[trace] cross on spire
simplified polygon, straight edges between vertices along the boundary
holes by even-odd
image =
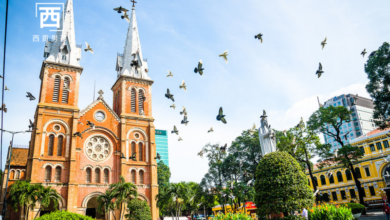
[[[135,3],[138,3],[134,0],[131,0],[131,1],[133,4],[133,6],[131,7],[135,8]]]
[[[101,90],[97,93],[99,94],[99,99],[102,99],[103,97],[104,92]]]

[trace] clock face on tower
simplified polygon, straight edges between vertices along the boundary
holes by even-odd
[[[95,113],[95,119],[98,121],[103,121],[105,118],[105,114],[101,111],[99,111]]]

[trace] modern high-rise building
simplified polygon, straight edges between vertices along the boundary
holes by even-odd
[[[169,166],[169,162],[168,143],[168,138],[167,131],[165,130],[157,130],[156,128],[155,132],[156,150],[156,152],[160,154],[161,158],[165,165]]]
[[[351,116],[351,122],[343,124],[341,130],[341,135],[346,135],[347,140],[343,139],[345,143],[349,143],[349,141],[360,136],[364,135],[377,128],[376,127],[373,118],[374,105],[372,100],[370,99],[350,94],[344,94],[330,99],[324,103],[323,107],[326,108],[331,105],[335,107],[338,106],[343,106],[347,108],[353,112]],[[330,136],[324,135],[325,143],[328,143],[332,145],[332,151],[341,147],[341,145],[337,142]],[[331,132],[334,131],[331,127]]]

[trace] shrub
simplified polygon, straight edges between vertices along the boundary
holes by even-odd
[[[285,152],[275,152],[265,155],[259,163],[255,175],[255,189],[256,193],[255,197],[255,201],[257,208],[257,216],[265,216],[272,213],[286,213],[293,213],[297,210],[301,210],[306,207],[311,207],[314,202],[314,198],[313,193],[310,187],[307,183],[307,178],[297,161],[289,154]]]
[[[128,202],[128,208],[129,214],[126,214],[125,216],[127,220],[152,220],[151,213],[148,203],[146,201],[135,199],[133,199]]]
[[[66,211],[56,211],[48,214],[46,214],[36,219],[37,220],[75,220],[95,220],[95,219],[90,217]]]
[[[315,206],[312,209],[308,210],[310,220],[354,220],[351,209],[345,206],[334,205],[330,204],[325,204],[321,205]]]
[[[306,218],[302,216],[298,215],[297,216],[293,215],[289,215],[291,216],[287,216],[282,218],[274,218],[271,220],[306,220]],[[257,219],[260,220],[270,220],[265,217],[261,217]]]
[[[361,213],[364,211],[365,207],[364,205],[356,203],[348,203],[344,205],[352,210],[352,214],[356,214]]]
[[[223,214],[219,214],[212,219],[214,220],[252,220],[252,218],[248,215],[240,213],[236,214],[233,214],[229,213],[225,215]]]

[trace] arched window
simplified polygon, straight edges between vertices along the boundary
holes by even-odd
[[[316,185],[314,186],[318,186],[318,184],[317,177],[313,177],[314,183],[313,181],[313,186]]]
[[[358,178],[362,178],[361,175],[360,168],[358,167],[355,168],[355,173],[357,177]]]
[[[347,180],[348,181],[352,180],[352,175],[350,170],[346,170],[346,174]]]
[[[86,171],[86,183],[91,183],[91,168],[87,168]]]
[[[58,102],[59,100],[59,91],[61,79],[60,76],[55,76],[54,85],[53,92],[53,96],[52,101],[54,102]]]
[[[343,179],[342,174],[339,170],[337,173],[337,178],[339,183],[343,182]]]
[[[14,179],[15,177],[15,172],[13,169],[10,173],[10,179]]]
[[[141,171],[139,171],[139,184],[144,184],[144,173],[141,169]]]
[[[55,172],[55,182],[61,182],[61,167],[56,167]]]
[[[70,80],[67,76],[64,80],[62,95],[62,103],[67,104],[68,104],[68,100],[69,92],[68,90],[70,86]]]
[[[139,143],[139,161],[143,161],[143,144],[141,143]]]
[[[54,140],[54,136],[52,133],[49,137],[48,144],[48,156],[53,156],[53,152]]]
[[[104,171],[104,183],[109,183],[109,171],[110,170],[106,169]]]
[[[322,175],[320,176],[321,182],[321,183],[323,186],[326,185],[326,180],[324,175]]]
[[[139,104],[138,102],[139,106],[139,112],[140,114],[144,113],[144,97],[143,90],[140,90],[139,93],[138,100],[139,98]]]
[[[15,173],[15,178],[13,179],[18,179],[16,180],[20,179],[20,172],[18,169]]]
[[[132,170],[131,173],[131,182],[135,184],[136,175],[136,171],[134,170]]]
[[[329,182],[330,184],[334,184],[334,178],[332,174],[329,178]]]
[[[134,112],[135,114],[136,110],[136,92],[134,88],[132,89],[131,90],[131,112]]]
[[[63,136],[59,136],[58,138],[57,149],[57,156],[62,156],[62,152],[63,140]]]
[[[95,169],[95,183],[100,183],[100,169]]]
[[[51,182],[51,174],[52,168],[50,166],[46,166],[45,171],[45,182]]]
[[[136,147],[135,142],[132,142],[131,145],[131,156],[133,156],[136,152]]]

